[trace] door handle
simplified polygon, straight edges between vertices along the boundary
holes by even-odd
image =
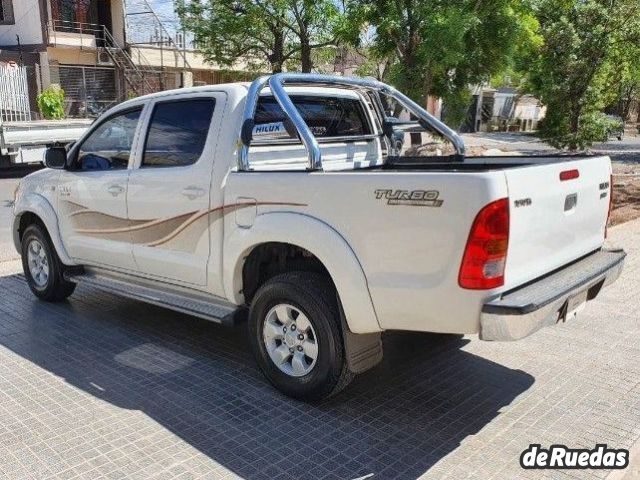
[[[125,188],[119,185],[112,185],[108,187],[107,191],[112,195],[115,197],[123,193]]]
[[[192,200],[197,199],[195,198],[202,197],[206,193],[204,189],[194,186],[190,186],[185,188],[181,191],[182,195]]]

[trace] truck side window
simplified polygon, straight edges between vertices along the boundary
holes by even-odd
[[[132,146],[138,122],[143,108],[138,108],[112,117],[100,124],[87,138],[79,148],[77,161],[75,163],[76,168],[84,171],[103,170],[126,169],[128,165]]]
[[[158,167],[185,166],[195,164],[202,154],[207,138],[216,101],[207,97],[187,100],[160,103],[155,106],[147,136],[141,167]]]
[[[372,133],[367,121],[363,107],[359,99],[338,97],[323,97],[307,95],[292,95],[290,97],[314,135],[319,138],[326,137],[355,136],[366,135]],[[285,115],[274,97],[261,97],[258,103],[255,116],[256,125],[285,121]]]

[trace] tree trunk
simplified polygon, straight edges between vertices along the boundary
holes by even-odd
[[[309,37],[306,35],[302,35],[300,38],[301,44],[301,48],[300,52],[301,58],[301,71],[304,73],[311,73],[313,65],[312,64],[312,50]]]
[[[312,49],[307,45],[303,45],[301,49],[301,71],[304,73],[311,73],[313,67],[311,55]]]
[[[578,144],[577,139],[580,127],[581,105],[575,105],[570,108],[569,123],[570,132],[571,136],[571,140],[569,144],[569,150],[574,151],[578,149]]]
[[[282,72],[284,64],[284,33],[282,29],[273,31],[274,39],[273,49],[271,55],[268,57],[273,74]]]

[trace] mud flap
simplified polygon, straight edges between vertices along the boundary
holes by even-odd
[[[345,352],[348,367],[351,372],[355,374],[363,373],[377,365],[383,359],[383,350],[380,332],[364,334],[354,334],[349,329],[341,303],[338,297],[338,305],[340,310],[340,314]]]

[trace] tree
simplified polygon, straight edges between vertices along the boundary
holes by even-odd
[[[640,61],[640,42],[633,44],[616,44],[613,49],[610,61],[607,62],[606,69],[606,75],[607,81],[605,87],[610,94],[611,98],[608,104],[607,110],[618,115],[626,120],[629,118],[633,104],[640,99]]]
[[[193,32],[197,44],[208,61],[230,67],[239,62],[247,63],[251,69],[263,69],[266,63],[273,73],[281,72],[285,66],[298,67],[304,72],[310,72],[313,67],[313,51],[335,43],[333,31],[341,18],[338,9],[332,0],[215,0],[178,0],[177,11],[183,26],[187,31]]]
[[[334,31],[337,27],[340,19],[340,14],[335,4],[330,0],[288,0],[287,5],[290,13],[287,27],[294,34],[299,46],[301,70],[303,72],[311,72],[313,67],[312,52],[316,49],[321,49],[330,45],[334,45],[336,41]]]
[[[601,112],[610,100],[612,91],[608,88],[611,68],[618,68],[612,63],[616,53],[638,44],[640,29],[640,5],[637,0],[539,0],[537,4],[537,14],[544,42],[540,49],[538,57],[532,62],[531,83],[535,91],[547,108],[547,114],[541,126],[541,134],[553,146],[574,150],[588,147],[595,141],[606,140],[608,125],[607,120]]]
[[[531,18],[527,3],[520,0],[403,0],[354,0],[349,9],[350,17],[361,20],[351,22],[361,30],[373,29],[375,33],[373,47],[380,55],[394,57],[396,61],[390,69],[389,80],[417,101],[424,102],[428,94],[443,97],[446,104],[460,108],[448,108],[450,122],[460,123],[468,108],[469,86],[485,82],[508,65],[517,41],[523,42],[523,20]]]
[[[178,0],[176,10],[185,30],[193,32],[195,42],[207,61],[230,67],[242,60],[252,69],[264,68],[264,63],[268,64],[273,73],[281,72],[285,64],[293,57],[295,50],[290,32],[285,27],[286,12],[283,2],[267,0],[261,2],[250,0]]]

